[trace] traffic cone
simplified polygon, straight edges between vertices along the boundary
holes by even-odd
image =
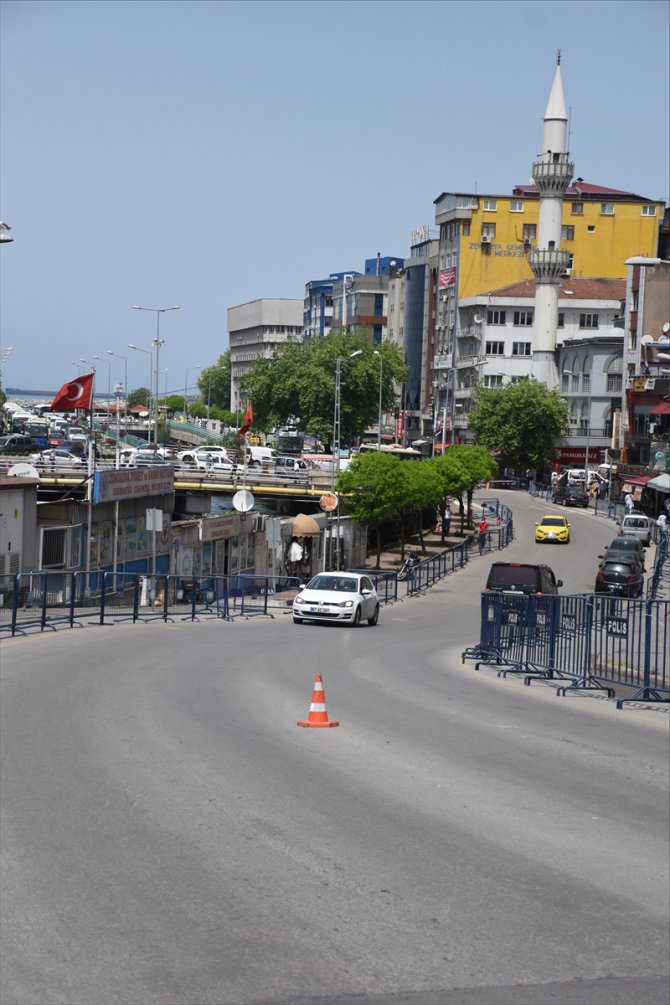
[[[309,712],[308,719],[296,722],[298,726],[307,727],[334,727],[339,726],[339,721],[329,721],[326,709],[324,688],[321,675],[317,673],[312,694],[312,699]]]

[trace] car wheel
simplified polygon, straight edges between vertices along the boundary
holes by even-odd
[[[303,619],[299,617],[293,616],[293,620],[294,624],[300,625],[303,624]]]
[[[372,617],[368,618],[368,625],[373,627],[378,624],[379,614],[380,607],[377,603],[374,613]]]
[[[353,626],[356,627],[360,626],[361,620],[361,609],[360,604],[356,609],[353,619]]]

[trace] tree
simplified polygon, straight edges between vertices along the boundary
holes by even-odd
[[[313,338],[306,342],[288,343],[279,349],[273,359],[257,359],[243,379],[242,390],[253,403],[255,428],[265,429],[282,424],[291,415],[301,417],[301,426],[308,434],[317,436],[325,443],[332,443],[334,414],[336,359],[340,358],[340,441],[345,446],[358,440],[366,429],[376,424],[378,416],[380,375],[382,386],[382,411],[392,411],[396,400],[395,381],[404,382],[407,370],[397,345],[387,342],[374,345],[368,329],[338,329],[325,336]],[[351,359],[353,352],[360,352],[360,356]]]
[[[231,408],[231,396],[230,392],[231,380],[230,350],[226,350],[218,359],[217,363],[203,369],[197,382],[203,405],[215,406],[228,412]]]
[[[140,387],[129,393],[127,397],[127,407],[130,408],[137,405],[143,405],[148,407],[151,400],[151,393],[149,389],[145,387]]]
[[[544,468],[555,455],[554,439],[564,433],[568,423],[567,405],[558,392],[533,378],[527,378],[500,388],[476,388],[473,397],[473,406],[469,414],[469,425],[475,434],[478,444],[499,452],[501,463],[518,470]]]
[[[452,454],[451,463],[457,466],[463,474],[464,486],[458,494],[461,519],[461,532],[463,532],[463,524],[464,510],[462,496],[465,491],[467,502],[467,524],[472,525],[472,494],[479,483],[488,481],[495,475],[498,465],[487,450],[483,446],[456,445],[449,448],[448,455]]]

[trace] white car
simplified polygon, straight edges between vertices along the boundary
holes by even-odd
[[[379,602],[377,592],[371,579],[366,575],[357,573],[337,572],[318,573],[306,586],[301,586],[293,602],[293,622],[300,625],[307,620],[347,623],[357,627],[365,619],[370,626],[377,626],[379,615]]]
[[[225,447],[216,445],[206,446],[195,446],[191,448],[183,450],[177,453],[177,460],[185,464],[192,464],[196,462],[196,455],[201,453],[221,456],[227,458],[227,451]]]
[[[51,448],[37,453],[29,454],[29,460],[48,467],[67,468],[79,468],[87,466],[87,457],[83,454],[76,453],[60,448]]]
[[[213,453],[204,450],[195,452],[194,460],[194,464],[199,471],[212,472],[218,472],[224,474],[233,474],[237,469],[237,465],[226,456],[219,453]]]

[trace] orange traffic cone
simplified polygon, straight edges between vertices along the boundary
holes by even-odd
[[[307,727],[334,727],[339,726],[339,721],[329,721],[326,709],[324,689],[321,675],[317,673],[314,685],[308,719],[296,722],[298,726]]]

